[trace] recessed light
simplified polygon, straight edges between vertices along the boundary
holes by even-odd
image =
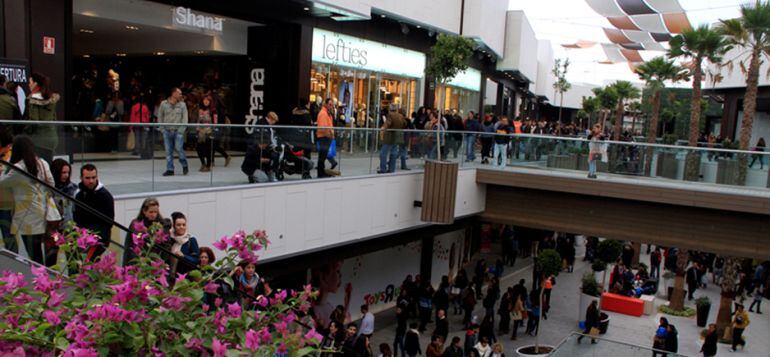
[[[88,29],[83,29],[85,28],[79,30],[80,34],[81,33],[93,34],[94,32],[95,31]]]
[[[116,56],[119,57],[124,57],[127,55],[124,53],[116,53]]]
[[[165,55],[165,52],[162,52],[158,51],[160,52],[155,52],[155,55],[161,56]]]
[[[90,55],[86,54],[81,57],[85,58],[90,58]]]
[[[422,27],[420,25],[416,25],[416,29],[417,27],[418,29]]]
[[[139,27],[131,25],[126,25],[125,27],[126,29],[136,31],[134,30],[139,30]]]
[[[381,18],[385,18],[387,16],[383,14],[382,13]]]
[[[195,52],[195,54],[203,54],[206,52],[204,51],[198,50],[193,52]]]
[[[303,9],[304,11],[308,11],[311,9],[308,7],[304,7]]]

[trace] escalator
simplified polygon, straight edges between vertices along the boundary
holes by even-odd
[[[0,233],[2,245],[0,251],[0,272],[5,271],[20,272],[31,278],[30,268],[35,262],[31,259],[20,234],[9,233],[24,230],[37,233],[42,225],[49,225],[44,214],[51,204],[55,204],[62,214],[61,209],[77,209],[87,213],[104,225],[111,227],[107,250],[116,252],[117,264],[124,264],[122,259],[125,248],[121,242],[125,239],[130,229],[104,214],[58,189],[49,183],[6,161],[0,159],[0,206],[0,210],[12,210],[13,214],[5,213],[0,213]],[[50,239],[43,239],[42,248],[44,258],[58,255],[54,250]],[[159,253],[164,260],[173,254],[165,247],[157,247]],[[66,222],[61,221],[59,226],[63,227]],[[48,230],[47,237],[55,231]],[[61,263],[61,256],[55,260]],[[183,264],[188,263],[183,260],[179,260]],[[38,176],[48,177],[42,173]]]

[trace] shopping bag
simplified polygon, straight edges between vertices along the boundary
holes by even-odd
[[[129,131],[128,134],[126,144],[126,150],[131,151],[133,151],[135,148],[135,134],[133,131]]]
[[[336,156],[336,139],[332,139],[328,153],[327,157],[332,158]]]
[[[599,335],[600,331],[598,328],[594,327],[592,327],[589,332],[589,335],[595,337]]]

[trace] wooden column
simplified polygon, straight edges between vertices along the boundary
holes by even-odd
[[[427,161],[424,172],[421,220],[427,222],[443,224],[450,224],[454,222],[454,216],[456,193],[458,169],[458,164],[454,162],[431,161]]]

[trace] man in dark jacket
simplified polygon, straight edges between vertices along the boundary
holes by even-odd
[[[448,330],[449,326],[448,321],[445,310],[439,309],[437,312],[437,317],[436,326],[433,335],[436,336],[440,336],[442,339],[442,341],[446,341],[448,334]]]
[[[466,161],[471,162],[475,160],[475,146],[478,133],[481,131],[481,125],[475,118],[475,113],[472,111],[470,111],[464,123],[464,128],[466,132],[464,139],[464,143],[466,151]]]
[[[393,344],[393,353],[394,357],[398,356],[400,351],[402,356],[406,357],[405,346],[405,341],[404,341],[407,330],[408,312],[401,306],[396,307],[396,316],[397,324],[395,336]]]
[[[312,148],[311,136],[312,134],[308,129],[298,129],[292,128],[290,129],[284,129],[285,133],[283,135],[291,145],[303,150],[303,156],[310,160]],[[313,125],[311,115],[307,98],[303,97],[299,99],[299,105],[292,110],[291,120],[289,124],[295,126],[304,126],[308,127]]]
[[[444,350],[443,357],[463,357],[464,355],[463,349],[460,345],[461,340],[460,337],[454,336],[451,342],[451,345]]]
[[[693,300],[694,296],[693,295],[698,285],[699,280],[697,272],[698,268],[698,264],[694,263],[686,272],[686,281],[688,288],[688,300]]]
[[[407,124],[404,118],[398,111],[397,105],[391,104],[386,120],[382,127],[382,133],[383,137],[382,146],[380,152],[380,167],[377,173],[393,173],[396,169],[396,163],[400,146],[404,144],[404,137],[403,133],[396,130],[402,130],[406,128]]]
[[[73,214],[74,221],[80,228],[84,228],[89,230],[100,237],[101,245],[93,248],[88,253],[88,258],[93,259],[102,254],[109,245],[111,238],[112,221],[114,220],[114,200],[111,194],[98,179],[98,175],[97,168],[92,164],[86,164],[81,167],[81,181],[78,187],[79,189],[75,198],[79,201],[105,216],[106,218],[97,216],[87,211],[79,206],[75,206]]]

